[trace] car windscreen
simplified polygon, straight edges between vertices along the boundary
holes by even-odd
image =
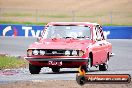
[[[49,39],[50,38],[79,38],[77,39],[84,38],[90,38],[90,33],[91,35],[90,30],[90,28],[85,26],[50,26],[46,28],[45,31],[44,36],[42,37],[47,38]]]

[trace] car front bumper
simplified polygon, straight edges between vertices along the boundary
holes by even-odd
[[[64,62],[70,61],[72,61],[75,62],[73,61],[78,62],[84,62],[88,60],[84,58],[39,58],[29,57],[25,57],[26,60],[31,61],[66,61]]]
[[[116,55],[114,53],[109,53],[111,54],[108,56],[112,57]]]

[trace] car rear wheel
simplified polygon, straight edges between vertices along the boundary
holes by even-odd
[[[51,68],[53,72],[60,72],[60,68]]]
[[[39,73],[41,69],[41,67],[32,65],[33,64],[29,64],[29,70],[31,74],[39,74]]]
[[[108,59],[106,62],[101,65],[99,65],[99,69],[100,71],[104,71],[108,70]]]
[[[86,72],[90,71],[91,65],[92,67],[91,58],[89,58],[87,64],[82,66],[81,69],[84,69],[85,73]]]

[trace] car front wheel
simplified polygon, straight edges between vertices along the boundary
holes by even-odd
[[[91,62],[91,58],[89,58],[87,64],[82,66],[81,69],[82,69],[86,72],[90,71],[91,66],[92,66]]]
[[[41,67],[32,65],[33,64],[29,64],[29,70],[31,74],[39,74],[39,73],[41,69]]]

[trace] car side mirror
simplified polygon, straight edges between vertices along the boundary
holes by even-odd
[[[42,38],[43,37],[37,37],[37,42],[39,42]]]

